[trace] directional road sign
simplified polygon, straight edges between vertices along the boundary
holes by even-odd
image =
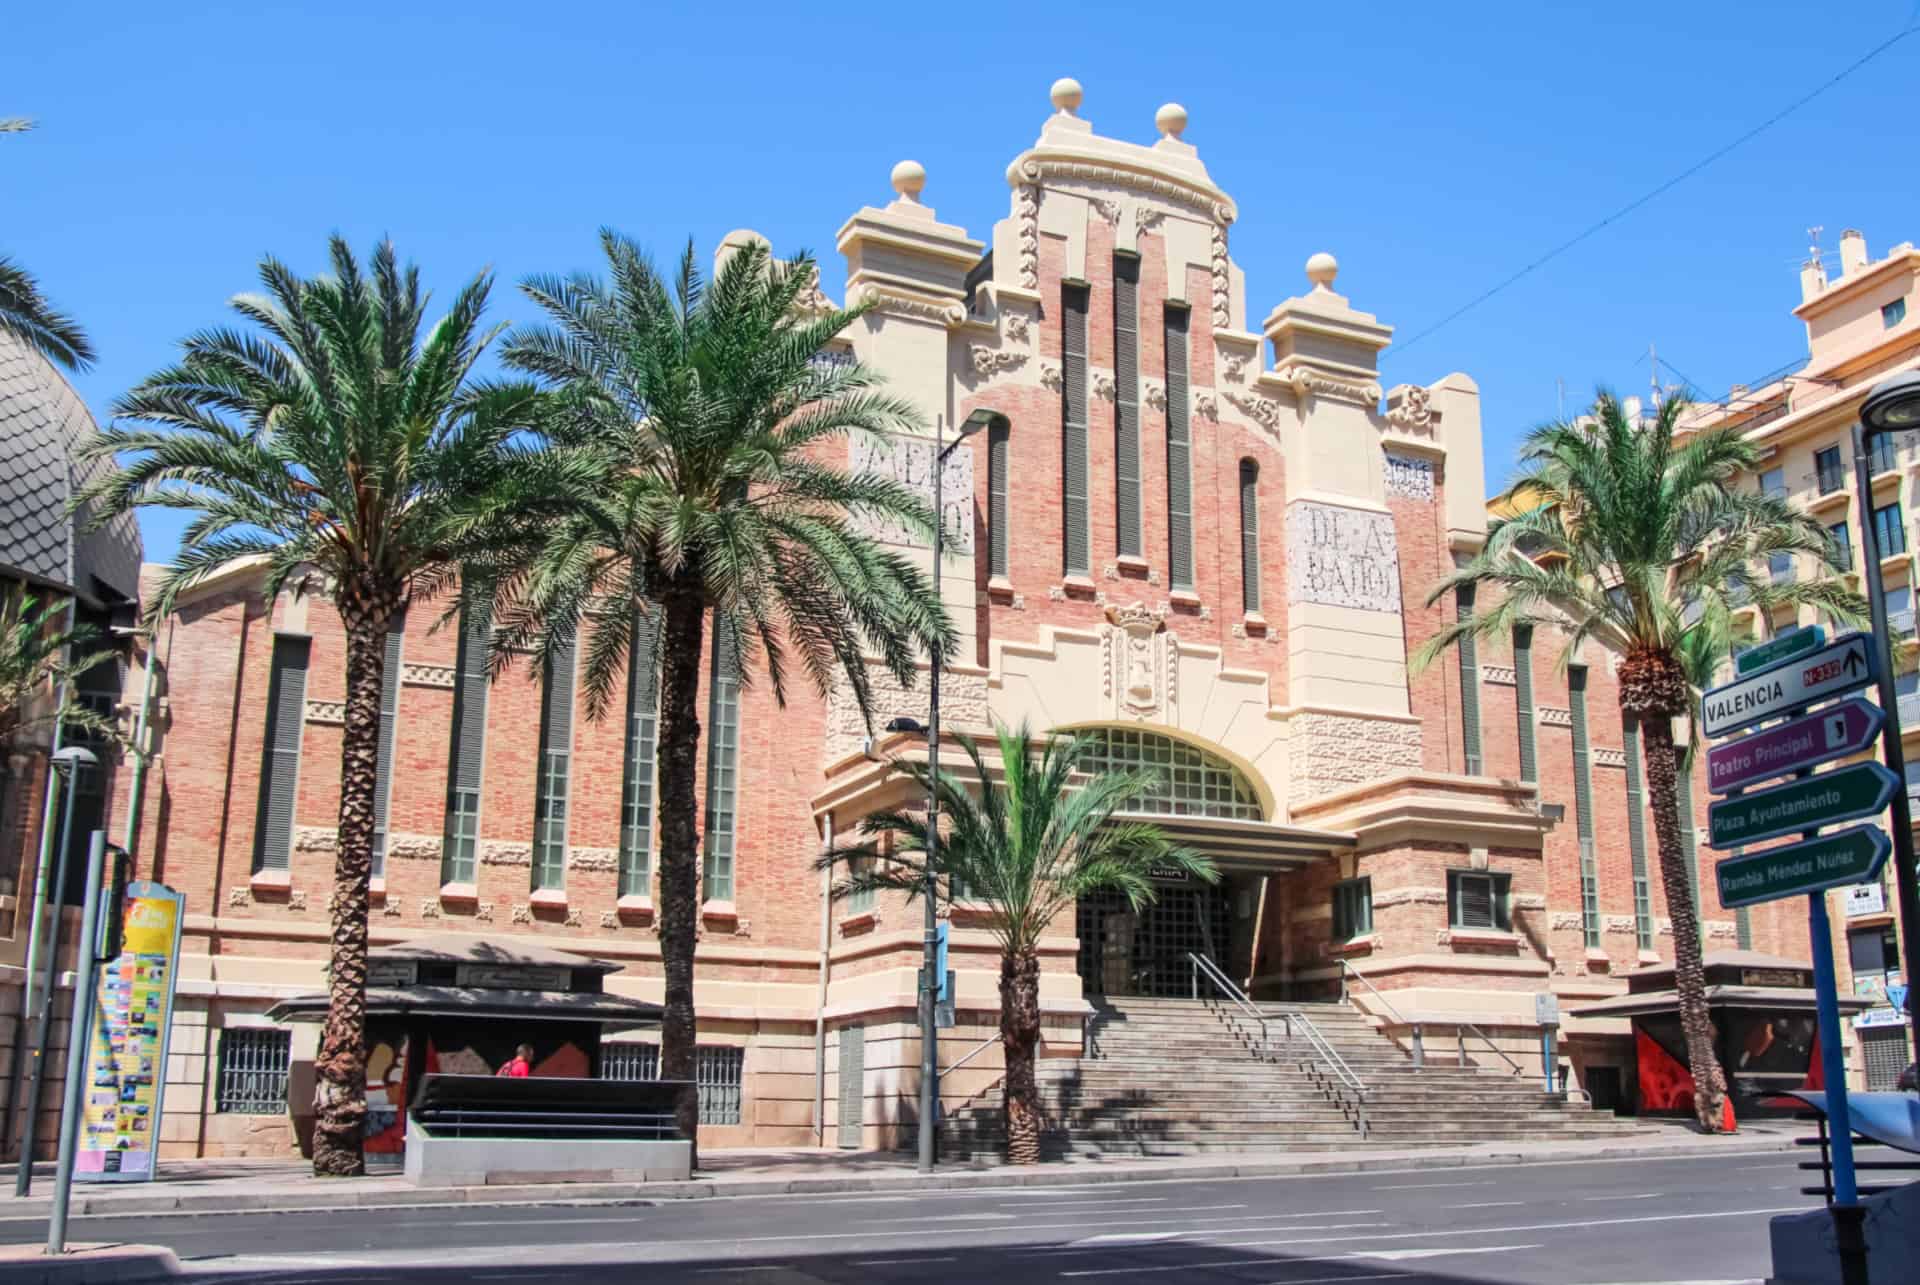
[[[1710,842],[1717,847],[1734,847],[1834,823],[1875,815],[1887,807],[1899,782],[1892,772],[1877,762],[1862,762],[1767,789],[1722,800],[1709,807]]]
[[[1702,732],[1712,739],[1768,719],[1781,717],[1799,707],[1861,688],[1874,680],[1873,650],[1866,635],[1854,632],[1813,653],[1791,658],[1705,693],[1702,702]]]
[[[1745,735],[1710,748],[1707,759],[1710,792],[1719,794],[1856,753],[1874,744],[1885,719],[1878,707],[1864,698],[1856,697],[1773,728]]]
[[[1875,825],[1862,825],[1796,844],[1723,859],[1716,868],[1721,904],[1730,909],[1875,879],[1892,847],[1885,833]]]
[[[1742,651],[1734,659],[1736,674],[1742,676],[1750,675],[1786,659],[1817,650],[1825,644],[1825,633],[1823,627],[1815,625],[1799,628]]]

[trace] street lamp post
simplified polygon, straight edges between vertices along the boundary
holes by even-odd
[[[1909,371],[1877,384],[1861,406],[1859,423],[1851,430],[1862,531],[1861,546],[1873,634],[1878,649],[1878,699],[1884,713],[1883,756],[1886,766],[1901,782],[1892,799],[1892,848],[1909,1028],[1914,1050],[1920,1050],[1920,1029],[1914,1028],[1920,985],[1920,882],[1917,878],[1910,802],[1907,791],[1901,722],[1892,664],[1893,653],[1872,497],[1868,450],[1874,436],[1920,428],[1920,371]]]
[[[927,735],[929,782],[924,900],[924,930],[919,1009],[921,1044],[921,1088],[918,1133],[918,1170],[925,1174],[934,1168],[935,1126],[938,1098],[936,995],[942,979],[936,976],[938,961],[937,879],[935,871],[938,845],[938,762],[940,731],[939,699],[942,658],[936,648],[930,656]],[[969,437],[999,418],[996,412],[975,409],[959,427],[953,441],[941,447],[942,421],[936,420],[932,476],[932,492],[935,521],[932,534],[932,556],[935,594],[940,594],[943,553],[944,516],[943,473],[947,457]]]

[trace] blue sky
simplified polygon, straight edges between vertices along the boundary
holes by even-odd
[[[938,215],[984,238],[1008,207],[1005,164],[1038,133],[1053,78],[1073,74],[1087,89],[1083,112],[1101,133],[1150,142],[1156,106],[1175,99],[1191,111],[1187,137],[1241,208],[1232,248],[1248,275],[1251,318],[1304,287],[1301,263],[1322,248],[1340,257],[1340,290],[1409,338],[1529,261],[1753,126],[1914,21],[1914,0],[1864,0],[1824,9],[1769,3],[1198,5],[727,6],[292,3],[133,5],[15,6],[0,53],[0,114],[37,117],[37,132],[0,140],[0,249],[21,259],[92,332],[104,359],[76,382],[99,416],[118,392],[170,358],[175,339],[222,316],[264,251],[314,271],[333,229],[363,246],[387,232],[441,293],[485,265],[497,271],[496,319],[532,319],[509,285],[529,272],[592,266],[596,226],[613,224],[669,258],[692,236],[704,256],[729,228],[754,226],[784,251],[814,248],[837,286],[832,234],[859,205],[883,203],[893,162],[920,159]],[[1382,365],[1388,384],[1467,370],[1483,387],[1489,486],[1505,477],[1519,433],[1598,383],[1644,390],[1648,343],[1710,394],[1804,356],[1804,331],[1790,315],[1809,227],[1863,229],[1873,255],[1920,235],[1910,104],[1920,60],[1916,35],[1733,154]],[[149,558],[169,555],[180,523],[163,514],[145,520]]]

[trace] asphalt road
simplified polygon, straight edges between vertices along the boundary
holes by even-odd
[[[169,1244],[194,1276],[222,1282],[349,1282],[568,1281],[780,1285],[992,1282],[996,1285],[1145,1285],[1201,1282],[1272,1285],[1333,1285],[1344,1281],[1437,1285],[1495,1282],[1756,1282],[1768,1275],[1767,1220],[1771,1214],[1809,1209],[1793,1153],[1712,1158],[1578,1162],[1289,1178],[1123,1184],[888,1195],[794,1196],[550,1207],[480,1206],[240,1215],[92,1216],[75,1220],[73,1239]],[[0,1243],[42,1239],[42,1222],[0,1219]]]

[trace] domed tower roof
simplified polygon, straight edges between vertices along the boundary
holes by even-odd
[[[78,445],[97,431],[94,420],[75,390],[49,361],[12,337],[0,332],[0,576],[16,577],[75,594],[95,607],[137,600],[142,548],[137,522],[125,514],[97,531],[85,532],[85,514],[69,519],[63,509],[74,490],[108,467],[107,461],[83,462],[77,456]]]

